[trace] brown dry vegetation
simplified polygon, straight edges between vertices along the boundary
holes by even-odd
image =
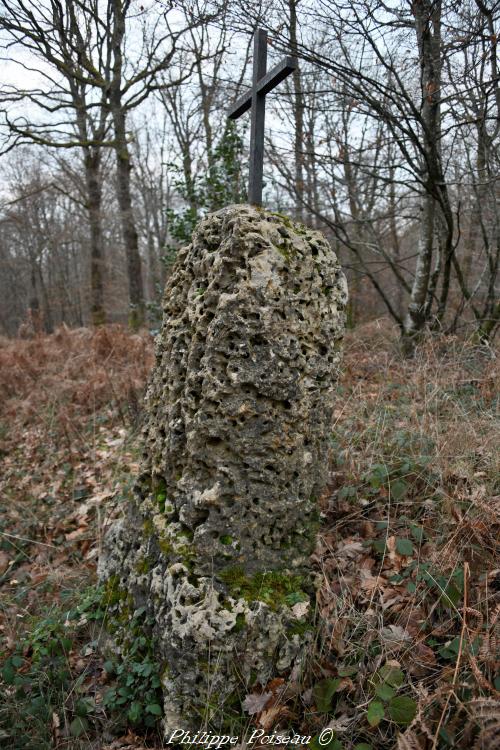
[[[498,747],[500,730],[500,485],[498,402],[499,365],[492,353],[455,338],[426,340],[411,361],[399,356],[395,331],[383,322],[370,324],[349,335],[332,436],[332,479],[322,499],[323,526],[313,561],[322,580],[316,605],[323,627],[311,655],[307,676],[274,681],[246,699],[240,728],[250,725],[270,729],[287,726],[315,736],[328,725],[334,730],[329,750],[375,749],[488,748]],[[110,326],[96,331],[59,329],[55,334],[26,341],[0,340],[0,588],[0,649],[3,671],[0,741],[8,748],[104,748],[160,746],[157,734],[127,720],[125,700],[121,717],[103,698],[115,678],[97,648],[103,622],[102,603],[95,581],[95,568],[106,517],[126,497],[137,468],[137,431],[142,393],[152,361],[152,338]]]

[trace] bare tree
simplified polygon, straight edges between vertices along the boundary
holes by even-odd
[[[310,76],[313,68],[326,74],[322,100],[316,115],[329,111],[334,121],[323,122],[321,136],[337,127],[340,116],[334,102],[342,101],[355,108],[359,116],[356,127],[365,133],[364,119],[379,146],[371,149],[371,156],[359,160],[365,179],[387,186],[392,209],[405,204],[407,217],[413,214],[412,234],[419,233],[413,249],[404,253],[410,262],[398,257],[403,249],[396,237],[399,222],[393,214],[384,243],[362,240],[369,253],[383,259],[403,290],[408,287],[407,313],[401,314],[401,293],[396,305],[384,281],[385,272],[376,268],[377,258],[360,260],[358,232],[372,234],[377,224],[381,227],[381,190],[370,214],[352,215],[353,204],[345,194],[337,204],[338,212],[325,200],[320,219],[353,254],[401,329],[405,346],[410,352],[424,327],[439,328],[450,326],[450,289],[458,289],[474,315],[482,337],[497,324],[497,308],[492,302],[498,270],[497,254],[489,252],[485,238],[482,242],[489,260],[484,288],[470,288],[460,263],[462,206],[456,204],[450,168],[457,148],[457,131],[468,127],[467,117],[456,120],[457,94],[453,92],[454,77],[468,51],[482,44],[483,61],[489,60],[489,68],[477,58],[474,69],[484,71],[480,100],[488,105],[488,116],[498,123],[494,91],[499,87],[496,66],[496,26],[500,9],[497,3],[470,2],[458,5],[450,0],[420,0],[392,5],[376,0],[357,0],[348,3],[324,1],[305,8],[302,38],[296,42],[302,68]],[[343,146],[341,156],[335,139],[335,153],[322,149],[315,160],[323,159],[327,166],[321,170],[326,195],[342,196],[354,167]],[[267,15],[267,23],[277,45],[288,49],[289,38],[278,18]],[[275,158],[273,166],[282,173],[284,190],[297,184],[288,162]],[[248,21],[249,29],[256,18],[265,23],[259,5]],[[348,137],[355,149],[360,131],[350,127]],[[383,128],[383,149],[375,135],[381,124]],[[468,21],[461,21],[462,5],[467,6]],[[345,217],[346,206],[350,205],[351,231]],[[308,196],[307,212],[317,211]],[[331,164],[331,184],[324,180]],[[475,86],[467,73],[469,90]],[[306,27],[314,26],[314,32],[304,33]],[[323,40],[318,44],[318,31],[323,32]],[[388,244],[397,252],[386,252]],[[483,303],[476,304],[480,293]],[[492,178],[498,180],[498,168]]]
[[[95,147],[106,145],[113,147],[116,159],[116,189],[127,261],[132,324],[135,328],[144,321],[144,295],[141,263],[131,190],[132,155],[127,120],[128,115],[161,86],[158,76],[162,71],[174,69],[176,59],[188,31],[206,21],[210,14],[200,5],[186,7],[180,21],[175,9],[159,5],[137,10],[130,0],[68,0],[64,4],[51,0],[46,5],[20,0],[1,0],[5,10],[0,23],[13,42],[34,53],[64,78],[57,82],[57,90],[39,91],[30,94],[31,100],[50,113],[71,107],[76,114],[77,138],[63,140],[66,147],[81,145],[85,152],[85,163],[88,171],[89,209],[93,218],[97,216],[95,206],[99,199],[99,188],[96,174],[99,158]],[[24,137],[33,137],[30,125],[9,121],[10,130]],[[190,75],[191,71],[172,75],[167,85],[177,86]],[[90,221],[97,248],[100,229],[95,221]],[[112,124],[112,134],[104,145],[103,139],[107,131],[108,117]],[[96,126],[88,113],[99,112]],[[16,101],[26,93],[17,91],[13,94]],[[54,139],[45,139],[46,145],[54,144]],[[44,123],[44,132],[54,124]],[[38,127],[37,142],[43,142]],[[174,23],[170,23],[170,16],[175,16]],[[51,80],[51,74],[41,72]]]
[[[102,185],[100,169],[109,120],[104,91],[95,99],[91,82],[82,63],[82,55],[94,54],[104,60],[104,51],[101,37],[94,35],[89,17],[76,13],[76,7],[71,2],[67,4],[65,13],[61,4],[54,0],[45,5],[14,0],[2,0],[3,13],[0,17],[0,28],[7,34],[6,51],[22,70],[27,70],[41,80],[39,86],[27,89],[5,83],[0,94],[5,103],[27,103],[29,115],[23,113],[10,116],[8,110],[4,112],[8,135],[4,150],[28,142],[59,149],[72,149],[77,147],[81,150],[86,182],[86,205],[90,230],[92,295],[91,311],[93,324],[98,324],[105,321],[104,288],[104,252],[102,226]]]

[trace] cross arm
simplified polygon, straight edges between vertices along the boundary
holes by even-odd
[[[229,119],[237,119],[249,109],[250,109],[252,101],[252,92],[250,91],[239,98],[231,107],[228,111],[227,115]]]
[[[288,56],[270,70],[264,77],[260,79],[257,85],[257,93],[266,95],[268,93],[291,73],[297,68],[297,59]]]
[[[266,95],[292,72],[297,68],[297,62],[296,58],[287,56],[260,79],[257,85],[256,90],[258,94]],[[252,99],[252,91],[241,96],[231,107],[228,112],[229,119],[237,119],[251,107]]]

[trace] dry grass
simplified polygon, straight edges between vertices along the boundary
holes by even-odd
[[[333,460],[330,484],[322,499],[323,526],[314,561],[323,579],[317,605],[324,624],[324,641],[312,658],[310,674],[299,696],[293,689],[294,700],[251,717],[257,726],[271,715],[277,725],[293,715],[294,729],[314,734],[330,724],[337,735],[329,749],[350,750],[361,742],[374,749],[493,748],[498,737],[500,686],[500,566],[499,547],[500,517],[498,393],[499,364],[489,353],[459,339],[427,339],[410,362],[400,356],[395,331],[383,321],[364,326],[348,336],[339,399],[332,436]],[[28,341],[0,341],[0,444],[2,509],[0,559],[0,583],[4,600],[0,622],[5,656],[12,653],[47,611],[54,611],[84,586],[93,583],[106,500],[128,486],[137,470],[135,426],[145,381],[152,362],[152,342],[148,334],[134,335],[116,326],[96,331],[59,329],[54,335]],[[77,710],[71,702],[55,710],[61,725],[52,729],[52,744],[25,745],[29,747],[97,748],[106,746],[106,711],[77,739],[68,730]],[[94,697],[102,690],[102,664],[93,656],[83,656],[76,641],[68,658],[74,681],[81,677]],[[318,709],[318,683],[340,679],[327,710]],[[409,724],[398,720],[387,687],[410,702]],[[399,685],[380,688],[387,667],[397,672]],[[373,702],[381,703],[384,717],[370,723]]]
[[[350,666],[355,669],[335,708],[338,715],[349,717],[348,732],[337,732],[343,747],[350,748],[353,734],[373,747],[425,748],[444,747],[469,748],[477,740],[477,747],[494,747],[475,731],[474,700],[499,699],[500,637],[500,468],[498,406],[499,365],[492,355],[458,339],[437,340],[429,338],[419,349],[414,360],[402,360],[390,329],[371,323],[347,341],[342,404],[336,415],[335,438],[336,460],[330,489],[324,496],[325,527],[317,551],[317,563],[324,575],[319,604],[329,632],[320,666],[333,676]],[[415,702],[415,717],[408,726],[393,720],[390,701],[379,699],[376,690],[381,668],[388,663],[402,672],[404,680],[396,692]],[[383,705],[385,718],[372,728],[367,722],[367,709],[375,700]]]

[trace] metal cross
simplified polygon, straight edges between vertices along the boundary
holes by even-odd
[[[264,144],[265,96],[297,68],[297,59],[287,56],[270,71],[266,73],[267,63],[267,31],[257,28],[254,39],[253,78],[252,88],[249,92],[238,99],[228,112],[228,118],[235,120],[251,108],[250,162],[249,169],[249,183],[248,200],[251,205],[262,205],[263,154]]]

